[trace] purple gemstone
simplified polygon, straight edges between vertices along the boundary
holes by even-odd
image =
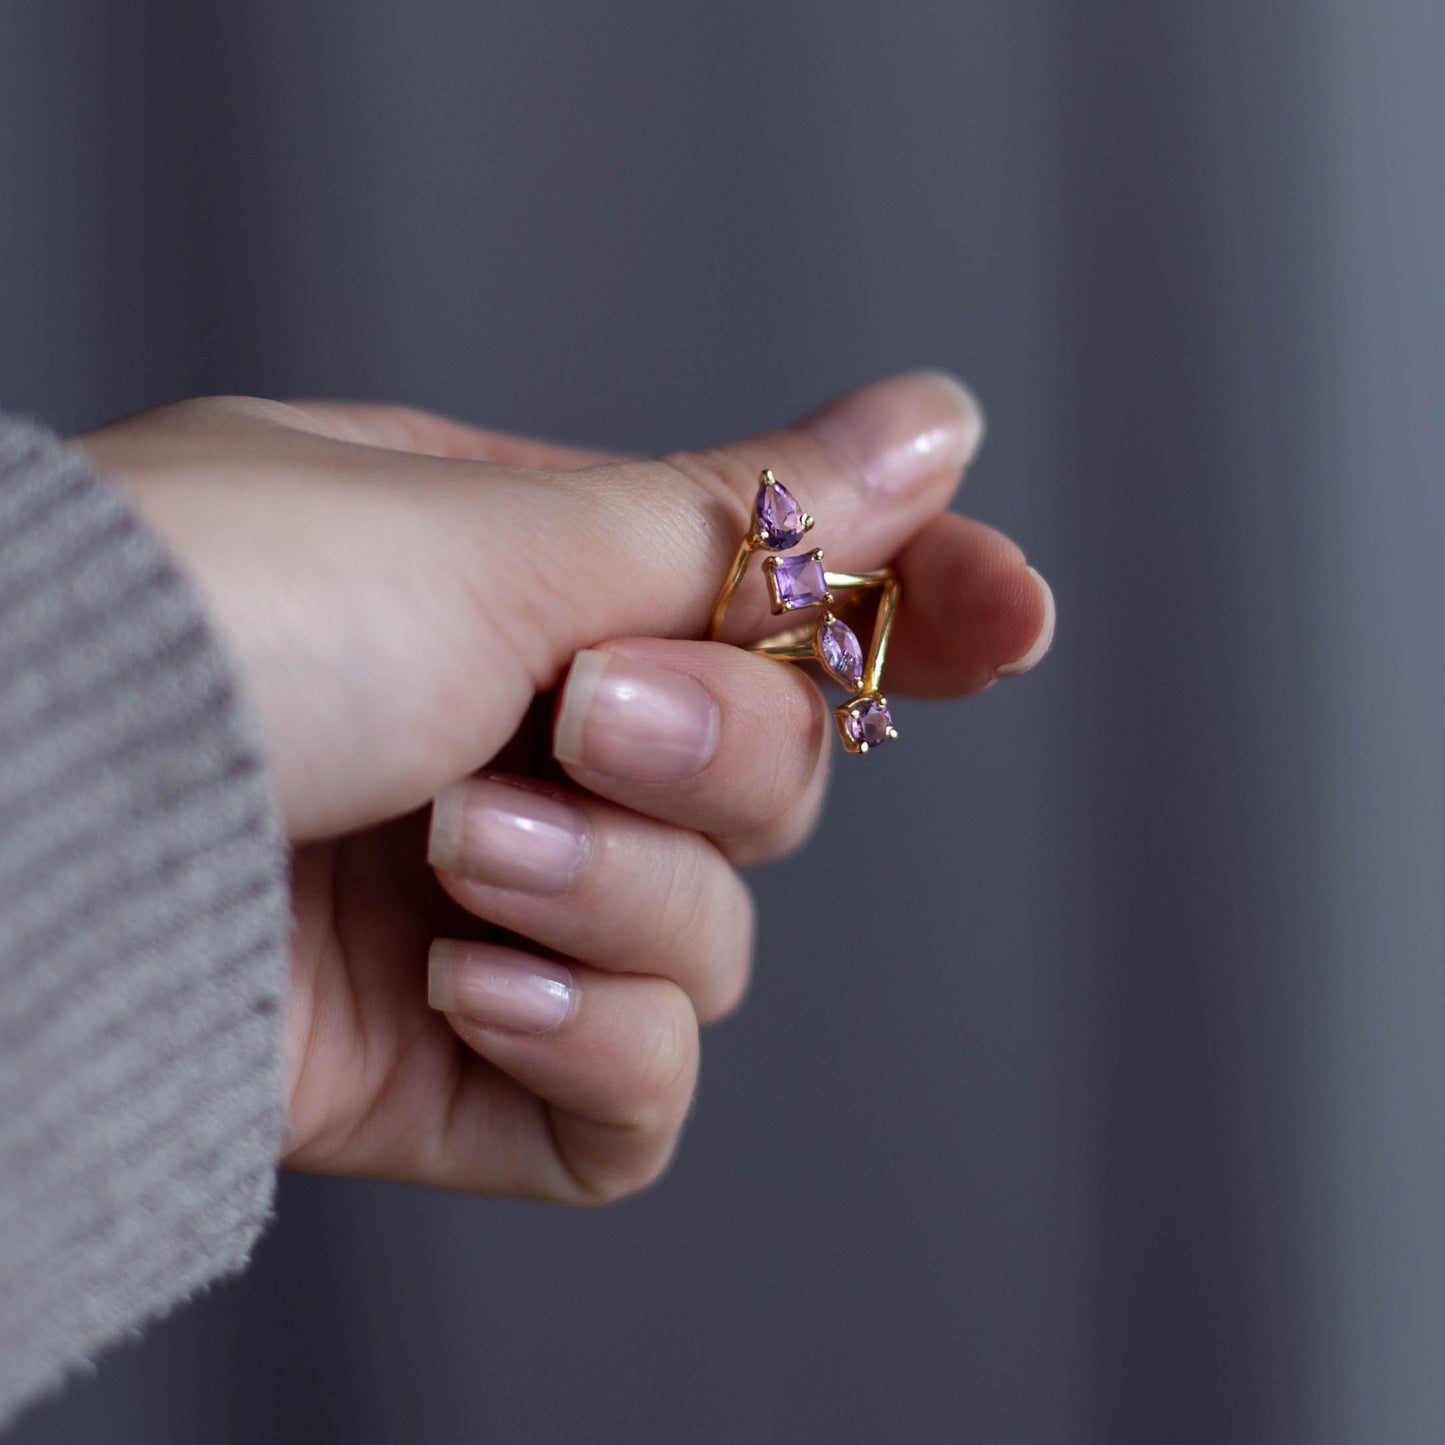
[[[842,685],[855,690],[861,681],[863,662],[862,648],[856,635],[847,624],[835,618],[829,618],[822,622],[819,631],[820,652],[827,671]]]
[[[860,750],[865,750],[889,741],[892,722],[885,702],[880,698],[866,697],[849,705],[844,716],[844,725],[847,735]]]
[[[759,486],[755,504],[756,525],[758,537],[769,550],[784,551],[797,544],[805,534],[802,509],[783,485],[774,481]]]
[[[825,580],[821,557],[817,552],[777,558],[769,562],[769,572],[776,610],[793,610],[818,604],[827,600],[828,589]]]

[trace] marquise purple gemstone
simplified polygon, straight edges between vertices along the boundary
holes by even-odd
[[[775,481],[760,485],[756,498],[755,509],[758,536],[768,549],[778,551],[785,551],[801,540],[805,533],[802,509],[783,485]]]
[[[840,684],[851,689],[857,688],[862,678],[863,657],[861,645],[855,633],[847,624],[836,618],[828,618],[820,626],[819,642],[822,659],[827,670]]]
[[[850,739],[861,747],[872,748],[890,740],[891,717],[885,704],[881,699],[869,697],[850,705],[844,724]]]
[[[803,554],[795,556],[780,557],[770,564],[774,596],[779,609],[793,610],[818,604],[826,600],[828,591],[821,559],[813,554]]]

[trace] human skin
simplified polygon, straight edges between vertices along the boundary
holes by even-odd
[[[759,471],[770,466],[814,516],[830,567],[855,571],[892,563],[903,584],[885,681],[889,698],[965,696],[1038,662],[1053,635],[1053,597],[1015,544],[983,524],[944,511],[982,435],[976,404],[951,378],[920,372],[860,388],[786,430],[658,460],[616,458],[480,430],[404,408],[223,398],[178,403],[84,435],[75,443],[123,485],[205,596],[256,720],[289,842],[294,925],[287,1030],[288,1165],[586,1204],[614,1199],[653,1182],[670,1159],[695,1089],[699,1028],[741,1001],[751,964],[752,902],[737,869],[797,848],[815,823],[837,741],[827,707],[806,671],[701,637],[717,587],[747,526]],[[734,637],[764,629],[755,600],[739,597]]]

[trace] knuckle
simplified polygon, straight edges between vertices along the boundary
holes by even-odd
[[[685,978],[698,1022],[712,1022],[737,1007],[745,993],[749,979],[755,918],[752,894],[747,885],[712,845],[698,838],[691,845],[666,848],[664,903],[657,916],[657,955],[672,963],[671,976]]]
[[[821,491],[837,491],[827,485],[840,474],[839,460],[816,436],[793,427],[697,450],[671,453],[659,460],[662,466],[713,497],[725,501],[731,511],[741,516],[755,494],[761,468],[770,466],[791,483],[799,484],[814,502]]]
[[[569,1202],[588,1208],[602,1207],[639,1194],[658,1181],[670,1166],[676,1151],[680,1131],[641,1154],[629,1158],[626,1163],[593,1163],[585,1166],[569,1165],[569,1172],[575,1184],[575,1191],[569,1198]]]
[[[656,464],[661,470],[661,479],[669,485],[681,480],[688,488],[701,493],[705,499],[726,509],[741,518],[745,496],[757,486],[757,469],[744,459],[723,447],[698,451],[672,453],[659,459]]]
[[[676,986],[657,979],[659,997],[664,1001],[650,1009],[646,1034],[640,1038],[631,1062],[630,1076],[619,1092],[614,1117],[604,1128],[600,1143],[594,1132],[585,1151],[565,1150],[564,1156],[573,1189],[571,1199],[583,1206],[605,1205],[640,1192],[658,1180],[672,1161],[692,1100],[697,1073],[698,1052],[696,1018],[685,995]]]
[[[659,1134],[678,1129],[690,1106],[696,1079],[699,1052],[696,1015],[686,994],[675,984],[659,978],[656,985],[660,1003],[651,1010],[645,1034],[640,1040],[634,1060],[629,1125],[643,1133]]]
[[[732,882],[716,933],[718,960],[714,968],[713,987],[699,1010],[699,1021],[705,1023],[717,1022],[735,1012],[743,1002],[751,983],[756,922],[756,908],[751,889],[737,873],[729,870]]]
[[[444,449],[444,425],[439,418],[418,408],[392,404],[378,404],[369,413],[369,439],[401,450],[433,453]]]
[[[192,398],[170,404],[158,410],[169,420],[184,425],[236,420],[283,421],[289,419],[294,409],[283,402],[246,395],[223,394]]]
[[[716,855],[709,852],[704,841],[696,847],[690,839],[681,843],[669,840],[662,850],[663,856],[659,862],[664,875],[663,894],[666,906],[659,911],[658,922],[664,934],[660,941],[664,951],[674,956],[696,949],[698,938],[706,936],[712,922],[711,914],[714,907],[715,881],[713,877]]]
[[[798,814],[800,802],[805,807],[814,803],[820,768],[825,773],[830,755],[827,732],[829,720],[828,707],[818,687],[795,669],[790,669],[788,676],[793,683],[789,724],[794,746],[773,750],[774,777],[769,791],[781,800],[774,812],[774,821],[783,821]],[[800,776],[806,780],[800,790],[797,780]]]
[[[797,849],[812,835],[820,818],[831,764],[831,720],[825,699],[812,683],[798,676],[797,705],[792,732],[797,746],[770,749],[766,774],[758,780],[755,795],[770,801],[726,841],[725,851],[730,860],[741,865],[770,862]],[[800,789],[797,778],[807,778]]]

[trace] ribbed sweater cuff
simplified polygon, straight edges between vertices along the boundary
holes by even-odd
[[[115,488],[45,430],[0,417],[0,1422],[106,1344],[243,1263],[269,1212],[281,1129],[281,1017],[288,922],[284,851],[255,736],[199,597]]]

